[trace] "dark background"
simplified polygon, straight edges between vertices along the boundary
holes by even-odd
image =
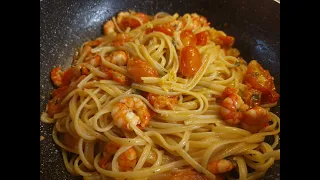
[[[151,0],[147,1],[143,0],[100,0],[96,1],[92,0],[42,0],[40,3],[40,114],[45,110],[45,106],[50,96],[50,92],[53,88],[49,76],[49,72],[54,65],[62,65],[64,68],[70,65],[72,56],[78,46],[87,40],[92,39],[100,35],[103,23],[120,11],[130,9],[143,12],[151,15],[161,11],[172,13],[178,12],[180,14],[196,12],[207,17],[213,27],[223,30],[228,34],[236,38],[235,47],[239,49],[245,60],[257,59],[274,77],[277,90],[280,94],[280,5],[272,0],[184,0]],[[47,180],[82,179],[78,177],[72,177],[65,169],[60,151],[51,138],[52,126],[40,122],[40,132],[45,138],[40,144],[40,179]],[[268,171],[264,179],[280,179],[280,161],[278,161]],[[280,100],[277,107],[272,110],[280,116]]]

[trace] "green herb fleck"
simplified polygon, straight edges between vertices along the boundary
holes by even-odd
[[[260,98],[260,95],[258,94],[254,94],[252,95],[252,99],[254,102],[258,102]]]

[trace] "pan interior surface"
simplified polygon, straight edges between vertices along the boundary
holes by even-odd
[[[269,70],[274,79],[275,85],[278,93],[280,94],[280,4],[271,0],[263,0],[259,1],[253,0],[234,1],[218,0],[151,0],[147,1],[143,0],[109,0],[105,1],[101,0],[89,0],[85,1],[71,0],[56,0],[54,1],[44,0],[40,2],[40,114],[45,111],[46,105],[50,97],[50,93],[53,88],[49,75],[53,66],[62,65],[63,68],[70,66],[75,49],[84,42],[97,37],[101,35],[103,23],[108,20],[118,12],[131,9],[153,15],[158,12],[178,13],[181,14],[195,12],[206,17],[213,27],[217,29],[222,30],[236,39],[234,47],[238,48],[242,56],[246,61],[256,59],[265,69]],[[40,135],[45,136],[44,140],[40,142],[40,179],[47,180],[59,180],[66,179],[70,180],[83,179],[80,177],[75,177],[70,175],[67,171],[64,166],[60,149],[53,141],[51,136],[52,132],[52,125],[40,122]],[[280,179],[280,161],[276,161],[274,165],[269,169],[263,179],[274,180]],[[277,106],[272,109],[280,117],[280,99]]]

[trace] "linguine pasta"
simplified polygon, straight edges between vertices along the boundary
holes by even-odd
[[[249,78],[249,65],[241,58],[238,50],[232,47],[234,38],[211,27],[205,18],[194,13],[181,16],[160,12],[152,16],[132,11],[119,13],[104,25],[104,35],[92,41],[85,42],[74,57],[72,67],[63,72],[60,67],[51,70],[51,79],[58,89],[52,92],[53,98],[48,102],[47,111],[41,115],[42,122],[55,124],[52,135],[54,141],[62,150],[63,160],[68,172],[88,180],[121,179],[188,179],[200,178],[207,179],[235,179],[232,175],[236,171],[239,180],[260,179],[276,160],[280,160],[280,149],[276,149],[279,140],[280,120],[277,115],[269,111],[271,107],[275,106],[278,98],[272,80],[265,75],[274,88],[256,86],[254,77]],[[274,140],[271,144],[265,142],[266,136],[272,136]],[[261,119],[265,118],[263,126],[259,126]],[[249,92],[255,92],[248,99]],[[263,116],[260,112],[266,112]]]

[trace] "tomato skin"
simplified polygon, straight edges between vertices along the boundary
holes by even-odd
[[[147,62],[137,58],[132,59],[134,60],[128,61],[127,68],[127,70],[129,74],[134,81],[139,83],[142,82],[143,82],[141,78],[142,77],[159,77],[157,70],[155,69]]]
[[[179,72],[183,75],[187,77],[191,77],[191,76],[195,75],[200,68],[202,64],[202,62],[200,54],[197,48],[196,48],[192,46],[187,46],[182,49],[180,57],[179,70]]]
[[[66,94],[69,87],[68,86],[64,86],[59,88],[58,88],[52,91],[51,94],[53,97],[56,96],[61,96],[65,94]]]
[[[193,32],[190,30],[185,30],[181,32],[180,37],[181,41],[184,46],[196,46],[197,44],[197,39]]]
[[[60,96],[58,95],[59,96],[55,96],[48,102],[47,106],[47,110],[48,116],[52,118],[54,114],[59,113],[62,111],[62,107],[60,103],[62,100]]]
[[[248,65],[246,73],[244,79],[245,83],[252,87],[253,88],[259,90],[263,93],[268,93],[272,90],[274,90],[274,87],[273,80],[270,74],[267,70],[264,70],[260,64],[257,61],[253,60],[248,64]]]
[[[52,118],[54,114],[62,112],[63,109],[62,108],[61,102],[65,96],[66,96],[69,91],[69,86],[63,86],[59,88],[52,91],[51,94],[54,97],[48,102],[47,106],[47,110],[48,116]]]
[[[64,73],[62,78],[62,82],[64,86],[65,86],[69,85],[74,78],[74,74],[72,68],[68,68]]]
[[[174,28],[169,25],[171,24],[167,23],[166,24],[160,25],[158,25],[153,28],[147,28],[146,30],[146,34],[148,34],[155,31],[164,33],[165,34],[170,36],[174,36],[173,35]]]
[[[204,31],[202,32],[201,32],[197,34],[196,33],[197,43],[195,44],[199,45],[203,45],[202,46],[207,44],[207,40],[208,36],[206,32]]]
[[[153,31],[156,31],[161,32],[167,35],[172,36],[173,36],[173,30],[174,32],[173,28],[167,25],[168,26],[164,25],[162,26],[155,26],[153,29]]]
[[[244,78],[244,82],[250,87],[255,89],[261,91],[262,95],[262,99],[264,103],[273,103],[277,101],[278,100],[280,96],[275,90],[275,86],[273,81],[273,77],[270,74],[268,70],[263,69],[263,68],[256,60],[252,60],[248,65],[246,73]]]
[[[264,95],[262,96],[262,100],[261,100],[263,104],[272,103],[277,102],[280,97],[280,96],[274,89],[270,94]]]

